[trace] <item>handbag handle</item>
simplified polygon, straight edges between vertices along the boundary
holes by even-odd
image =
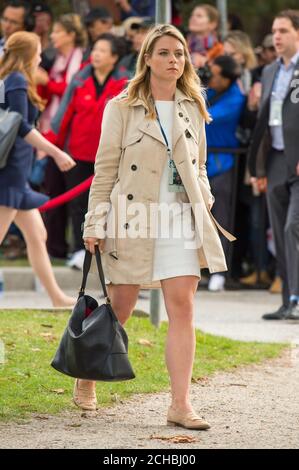
[[[102,264],[101,257],[98,245],[95,245],[95,253],[96,261],[98,272],[106,303],[110,304],[111,302],[106,289],[105,280]],[[91,264],[92,258],[92,254],[87,250],[85,250],[85,256],[83,266],[83,274],[81,286],[79,292],[79,297],[81,297],[85,294],[85,290],[87,279],[89,272]]]

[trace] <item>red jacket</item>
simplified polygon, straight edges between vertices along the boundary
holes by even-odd
[[[92,74],[92,69],[90,64],[90,75],[83,80],[78,80],[78,84],[75,89],[65,112],[57,135],[51,130],[45,137],[60,147],[66,149],[74,159],[89,162],[94,162],[99,143],[101,132],[101,126],[104,109],[108,101],[122,91],[127,83],[127,77],[120,77],[114,72],[107,81],[102,92],[97,99],[96,88]],[[65,147],[66,141],[68,146]]]

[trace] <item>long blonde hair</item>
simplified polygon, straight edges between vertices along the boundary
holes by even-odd
[[[252,69],[257,66],[257,61],[252,45],[250,38],[245,32],[236,30],[229,32],[224,41],[231,44],[237,52],[238,52],[243,56],[244,60],[244,67],[248,69]]]
[[[6,41],[4,50],[4,54],[0,60],[0,79],[4,79],[8,75],[13,72],[19,72],[23,74],[28,84],[28,96],[31,102],[38,107],[41,112],[45,107],[45,101],[38,95],[34,78],[33,61],[37,54],[40,41],[39,36],[31,32],[20,31],[13,34]]]
[[[123,96],[122,101],[129,105],[135,103],[138,99],[142,99],[147,107],[148,113],[148,117],[153,119],[156,118],[156,114],[150,86],[150,70],[145,61],[145,54],[152,55],[157,40],[162,37],[168,35],[180,41],[184,49],[185,63],[184,72],[177,82],[177,88],[188,97],[194,99],[198,106],[199,110],[205,121],[210,122],[210,117],[206,108],[203,92],[200,81],[193,67],[185,38],[178,29],[171,25],[167,24],[154,26],[148,33],[143,43],[138,57],[136,71],[135,75],[128,85]]]

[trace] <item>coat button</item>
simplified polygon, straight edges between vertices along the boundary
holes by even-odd
[[[193,159],[192,162],[194,165],[196,163],[196,159]]]
[[[125,223],[124,226],[125,229],[128,229],[129,227],[129,223]]]
[[[183,113],[181,112],[178,113],[179,117],[183,117]]]
[[[191,138],[191,135],[189,131],[187,130],[186,129],[185,134],[187,138]]]
[[[136,171],[137,170],[137,166],[135,164],[131,165],[131,167],[132,171]]]
[[[190,120],[187,116],[185,119],[186,122],[189,122]]]
[[[127,197],[130,201],[131,200],[133,199],[133,195],[132,194],[128,194]]]

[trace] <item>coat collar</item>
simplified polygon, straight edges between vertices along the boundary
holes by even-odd
[[[180,137],[189,129],[192,134],[194,134],[191,125],[190,121],[186,122],[181,116],[181,103],[186,101],[194,102],[194,99],[186,96],[185,94],[178,89],[176,89],[175,97],[174,102],[174,107],[173,132],[172,144],[173,154],[176,145]],[[139,130],[149,135],[159,141],[165,145],[165,141],[164,140],[159,126],[157,120],[151,120],[147,119],[145,113],[144,116],[138,127]],[[141,106],[145,107],[144,102],[140,99],[133,104],[133,106]],[[184,109],[184,118],[188,117]]]

